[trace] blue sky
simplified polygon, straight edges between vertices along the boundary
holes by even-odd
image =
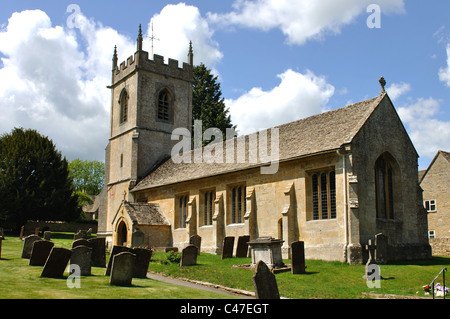
[[[0,16],[0,133],[8,132],[15,126],[37,129],[54,140],[57,146],[68,159],[103,160],[109,132],[110,93],[106,88],[110,80],[111,61],[114,45],[118,46],[120,61],[134,53],[139,23],[146,36],[150,35],[152,21],[155,34],[160,40],[154,42],[154,53],[186,62],[189,39],[194,43],[195,64],[203,62],[218,75],[226,103],[230,109],[233,121],[244,134],[248,130],[270,127],[374,97],[380,93],[379,77],[384,76],[387,82],[387,90],[420,156],[419,163],[421,169],[425,169],[439,149],[450,151],[450,2],[445,0],[418,1],[414,0],[304,0],[166,1],[30,1],[3,1]],[[367,10],[370,4],[376,4],[380,10],[380,28],[369,28],[367,22],[376,12]],[[152,50],[147,37],[143,49]]]

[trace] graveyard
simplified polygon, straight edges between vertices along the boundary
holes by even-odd
[[[450,265],[450,258],[434,256],[431,260],[383,265],[379,265],[382,278],[379,288],[369,288],[365,278],[366,265],[350,265],[346,263],[315,260],[306,260],[302,271],[294,273],[290,271],[281,271],[274,274],[263,267],[244,267],[252,264],[252,257],[221,256],[198,252],[195,246],[188,246],[183,259],[181,252],[172,253],[172,257],[178,255],[178,259],[168,258],[171,253],[152,251],[150,261],[147,248],[141,251],[129,249],[117,251],[106,251],[103,264],[94,264],[84,269],[77,288],[71,280],[68,268],[58,269],[56,276],[46,275],[42,256],[30,254],[29,258],[22,258],[24,251],[24,241],[17,237],[6,237],[2,244],[2,252],[0,260],[0,299],[113,299],[117,298],[144,299],[228,299],[232,296],[175,285],[147,278],[141,273],[123,277],[125,270],[114,275],[114,265],[125,264],[143,264],[148,271],[170,277],[210,283],[255,293],[254,278],[256,268],[261,269],[261,276],[271,275],[261,280],[266,283],[268,278],[276,283],[279,296],[283,298],[298,299],[351,299],[374,298],[378,295],[393,295],[422,298],[427,297],[423,290],[443,267]],[[87,243],[73,239],[73,233],[66,236],[57,236],[46,243],[38,239],[35,243],[47,255],[49,250],[55,248],[62,255],[67,251],[72,251],[72,258],[83,259],[83,255],[91,256],[92,248],[86,247]],[[283,264],[289,266],[293,260],[283,258]],[[64,265],[70,265],[69,258],[65,257]]]

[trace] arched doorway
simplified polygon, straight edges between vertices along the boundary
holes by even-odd
[[[127,227],[124,221],[121,221],[118,226],[117,229],[117,236],[116,245],[125,246],[127,245]]]

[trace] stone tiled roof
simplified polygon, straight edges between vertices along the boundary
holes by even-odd
[[[279,158],[280,162],[313,155],[328,151],[339,149],[343,145],[350,143],[356,134],[381,101],[387,95],[384,93],[377,97],[341,108],[278,126],[279,132]],[[269,164],[270,161],[261,161],[260,157],[256,163],[248,162],[249,146],[251,152],[252,146],[248,141],[258,133],[246,135],[246,163],[225,163],[221,164],[215,163],[210,164],[206,163],[174,163],[172,159],[168,159],[139,182],[133,190],[135,191],[218,175],[251,168]],[[270,128],[267,136],[268,154],[270,154]],[[193,159],[193,150],[188,155]],[[220,147],[225,148],[224,143],[220,143]],[[236,145],[234,154],[237,154]],[[224,149],[224,159],[226,153]]]
[[[155,204],[145,203],[139,203],[123,202],[124,206],[128,214],[134,223],[142,225],[171,225],[167,219],[164,215],[159,205]]]

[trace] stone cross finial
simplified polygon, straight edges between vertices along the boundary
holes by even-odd
[[[379,82],[382,88],[382,93],[385,93],[386,92],[385,89],[386,82],[384,78],[385,77],[381,77],[379,80]]]

